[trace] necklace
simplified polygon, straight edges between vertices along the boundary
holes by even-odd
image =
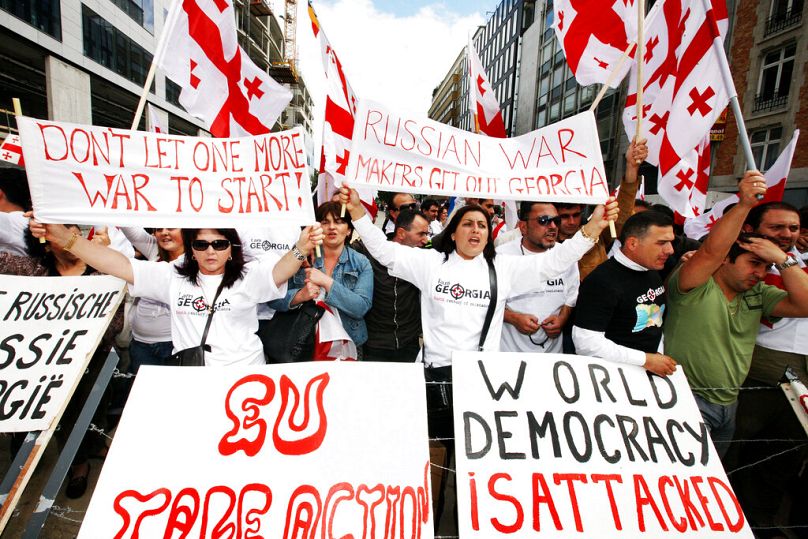
[[[729,313],[731,317],[735,317],[738,313],[740,308],[740,296],[736,296],[732,302],[728,302],[727,306]]]

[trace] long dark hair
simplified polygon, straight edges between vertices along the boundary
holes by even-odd
[[[245,264],[240,238],[235,229],[207,229],[222,235],[231,242],[231,258],[226,261],[223,275],[222,288],[229,288],[237,281],[243,277]],[[198,285],[199,266],[193,255],[192,244],[202,229],[183,229],[182,234],[184,249],[184,258],[181,264],[176,266],[177,273],[185,277],[192,283]]]
[[[457,229],[463,217],[468,213],[475,211],[481,213],[485,218],[488,233],[487,242],[483,250],[483,255],[486,260],[493,260],[496,255],[492,233],[492,229],[491,218],[487,211],[481,206],[476,204],[471,204],[459,208],[442,232],[443,238],[440,244],[435,246],[435,249],[444,254],[444,261],[448,260],[449,254],[456,250],[456,243],[452,236]]]

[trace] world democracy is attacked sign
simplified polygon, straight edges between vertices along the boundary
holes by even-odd
[[[123,281],[109,276],[47,277],[25,277],[2,275],[0,279],[0,432],[27,432],[47,429],[71,395],[123,297]]]
[[[139,371],[80,532],[80,538],[121,537],[258,537],[283,539],[333,537],[430,539],[433,535],[429,458],[423,369],[422,365],[348,362],[313,362],[240,368],[142,367]]]
[[[302,128],[257,136],[233,138],[188,137],[17,117],[35,214],[39,221],[65,223],[104,223],[122,226],[208,227],[266,226],[268,222],[281,221],[302,225],[312,223],[314,218]]]
[[[350,157],[343,165],[347,167],[346,182],[353,186],[367,185],[381,190],[483,198],[591,203],[603,203],[609,195],[594,115],[590,112],[585,112],[524,135],[507,139],[493,138],[464,131],[425,118],[396,113],[373,101],[362,100],[356,113]]]
[[[456,353],[453,357],[454,403],[460,536],[464,538],[526,537],[631,537],[754,537],[726,476],[681,369],[668,378],[651,375],[642,368],[588,357],[556,354]]]

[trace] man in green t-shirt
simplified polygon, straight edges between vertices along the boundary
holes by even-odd
[[[719,220],[704,243],[690,260],[672,273],[668,283],[668,315],[664,324],[665,352],[682,365],[703,417],[720,456],[725,454],[733,434],[738,391],[748,372],[761,317],[808,317],[808,276],[773,242],[760,235],[739,234],[747,214],[758,202],[756,195],[765,193],[765,179],[756,171],[748,171],[739,185],[739,203]],[[775,264],[783,278],[785,291],[762,283],[771,264]]]

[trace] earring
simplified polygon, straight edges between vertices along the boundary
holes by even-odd
[[[232,256],[232,255],[228,257],[228,259],[229,261],[233,259]]]

